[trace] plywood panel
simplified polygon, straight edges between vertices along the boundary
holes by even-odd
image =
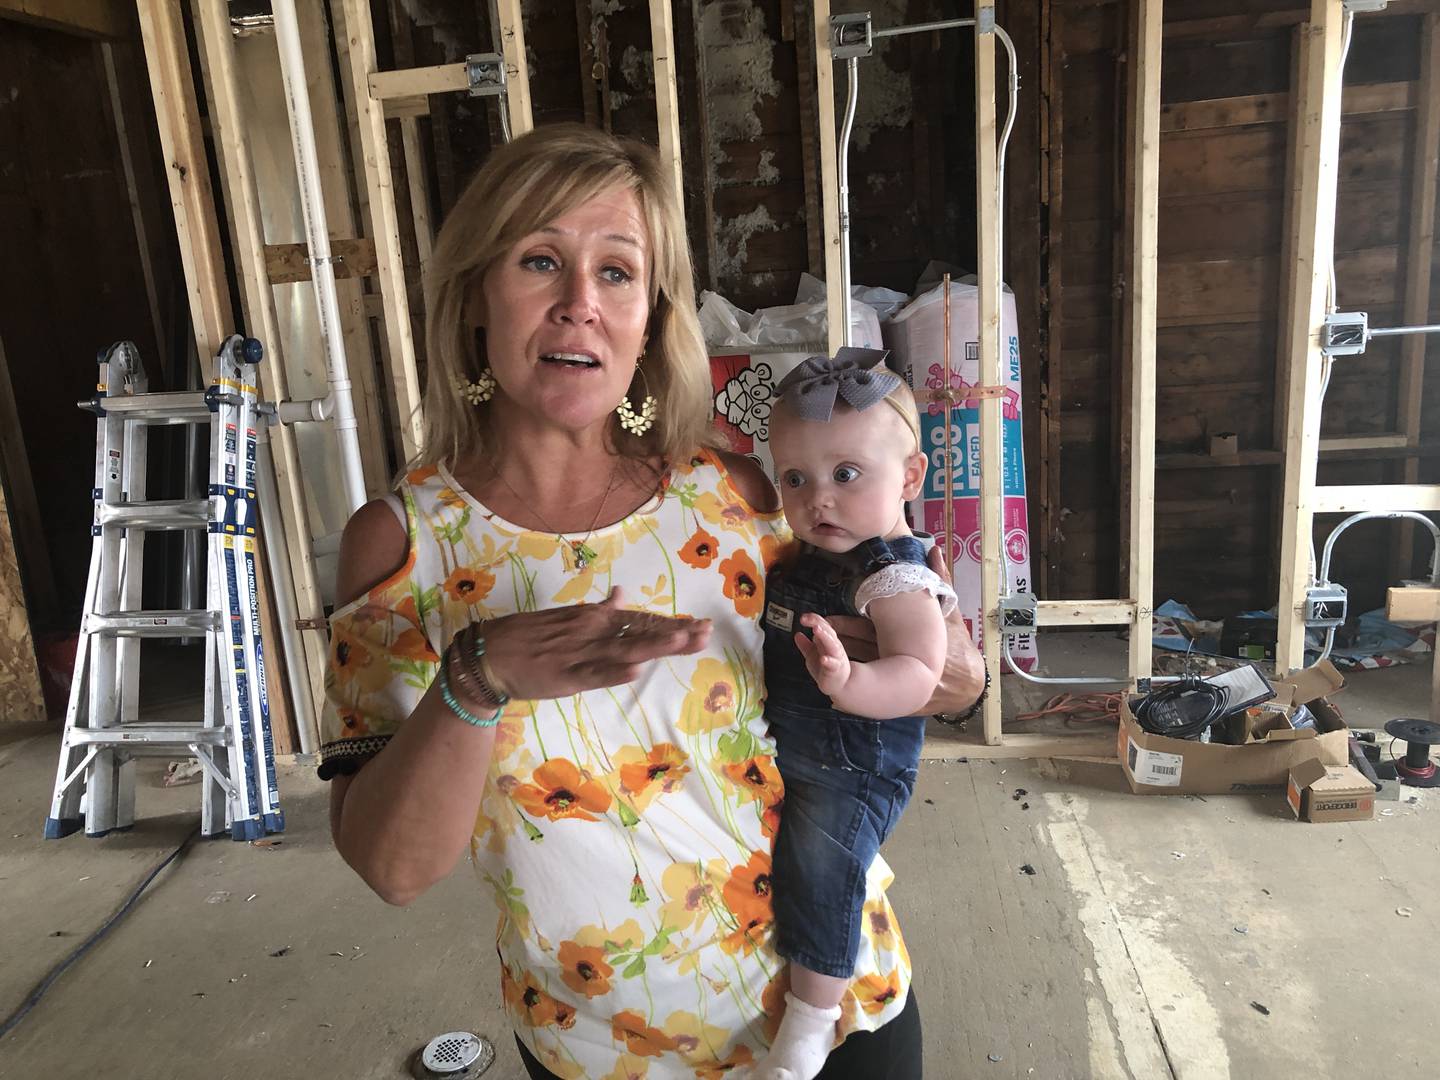
[[[0,488],[0,722],[45,720],[45,710],[36,658],[20,580],[9,516],[6,507],[4,492]]]

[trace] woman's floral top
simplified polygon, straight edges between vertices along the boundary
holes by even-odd
[[[763,716],[760,616],[766,567],[789,536],[781,515],[757,513],[737,492],[717,458],[705,452],[670,474],[654,502],[588,539],[596,557],[576,569],[567,538],[525,530],[495,516],[462,490],[443,467],[414,470],[401,486],[409,530],[409,558],[397,574],[334,614],[321,775],[377,751],[411,712],[437,672],[440,650],[469,621],[603,599],[616,584],[644,611],[713,619],[715,629],[705,652],[653,662],[635,683],[555,700],[509,703],[501,719],[470,850],[479,881],[498,907],[503,1000],[519,1036],[545,1066],[561,1077],[716,1078],[761,1056],[778,1025],[787,983],[786,967],[771,950],[770,859],[784,794]],[[869,902],[855,980],[843,1006],[842,1030],[875,1029],[900,1011],[909,988],[910,962],[884,893],[893,875],[878,857],[869,874]]]

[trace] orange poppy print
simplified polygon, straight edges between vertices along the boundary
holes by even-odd
[[[739,1075],[734,1071],[754,1063],[754,1055],[748,1046],[740,1044],[723,1060],[697,1067],[695,1073],[697,1080],[724,1080],[733,1075]]]
[[[679,553],[682,561],[697,569],[707,569],[718,555],[718,538],[702,529],[698,528]]]
[[[506,1003],[532,1027],[544,1027],[552,1025],[567,1029],[574,1025],[576,1016],[574,1007],[557,999],[538,986],[532,974],[526,973],[522,981],[515,981],[508,969],[502,967],[502,995]]]
[[[381,689],[390,682],[391,676],[388,660],[359,635],[337,627],[333,634],[331,649],[331,669],[339,684],[352,686],[361,693],[370,693]]]
[[[726,905],[734,915],[740,925],[721,944],[729,952],[743,951],[747,954],[760,944],[765,932],[773,921],[771,870],[770,855],[755,851],[745,865],[732,868],[730,877],[722,889],[722,896]]]
[[[763,606],[763,577],[748,553],[743,550],[738,550],[720,563],[719,570],[725,578],[723,594],[733,601],[737,613],[745,617],[757,617]]]
[[[443,587],[445,591],[453,600],[469,604],[476,604],[487,596],[495,584],[495,576],[487,571],[470,567],[460,567],[453,571],[445,581]]]
[[[873,973],[865,975],[852,984],[852,991],[856,996],[865,1012],[870,1015],[876,1015],[880,1013],[900,995],[900,982],[898,968],[883,977]]]
[[[582,945],[574,941],[561,942],[557,957],[562,968],[561,977],[566,986],[590,999],[609,992],[611,988],[609,979],[613,972],[612,966],[606,962],[603,948]]]
[[[343,737],[360,737],[370,733],[370,729],[364,715],[357,710],[345,708],[337,708],[337,713],[344,728]]]
[[[622,789],[633,798],[637,800],[647,795],[672,792],[678,788],[684,776],[690,771],[685,753],[676,745],[667,742],[655,744],[640,762],[622,765],[619,772]]]
[[[391,654],[399,658],[428,663],[438,663],[440,658],[420,631],[415,629],[407,629],[401,633],[391,645]]]
[[[573,818],[590,821],[599,820],[593,815],[607,812],[611,803],[611,795],[600,782],[588,778],[571,762],[562,758],[551,758],[532,773],[533,783],[516,785],[511,796],[533,817],[555,820]]]
[[[783,560],[791,554],[795,544],[785,542],[772,535],[763,535],[759,537],[761,563],[767,573],[779,562]]]
[[[674,1041],[663,1031],[648,1025],[644,1016],[633,1010],[625,1010],[612,1016],[612,1037],[618,1041],[623,1040],[629,1052],[638,1056],[649,1057],[659,1057],[662,1053],[674,1049]]]
[[[757,799],[767,806],[778,804],[783,798],[783,782],[771,756],[754,756],[742,762],[723,764],[722,771],[748,798]]]

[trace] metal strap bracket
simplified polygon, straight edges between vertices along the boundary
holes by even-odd
[[[978,7],[976,15],[977,31],[982,34],[990,34],[994,33],[996,26],[995,8],[993,4],[989,4]]]

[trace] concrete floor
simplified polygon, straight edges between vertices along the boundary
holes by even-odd
[[[1043,760],[1031,762],[927,761],[911,808],[885,852],[898,877],[892,896],[917,965],[916,984],[925,1019],[927,1076],[935,1078],[1148,1078],[1433,1077],[1433,927],[1440,918],[1440,842],[1433,803],[1391,803],[1371,822],[1316,826],[1294,822],[1280,797],[1141,798],[1129,794],[1116,764]],[[394,1078],[411,1052],[432,1035],[460,1026],[491,1035],[499,1051],[494,1078],[522,1076],[500,1009],[489,902],[465,867],[408,910],[390,909],[366,891],[329,847],[324,788],[306,768],[286,767],[282,784],[289,829],[275,848],[200,842],[161,875],[129,917],[59,981],[19,1028],[0,1041],[0,1078]],[[196,822],[196,787],[159,788],[159,763],[145,776],[135,830],[99,841],[40,839],[59,738],[52,728],[0,724],[0,1015],[9,1013],[52,965],[92,931]],[[1356,675],[1337,700],[1355,727],[1424,712],[1430,672],[1412,666]],[[1060,635],[1045,657],[1055,671],[1123,667],[1123,645],[1104,635]]]

